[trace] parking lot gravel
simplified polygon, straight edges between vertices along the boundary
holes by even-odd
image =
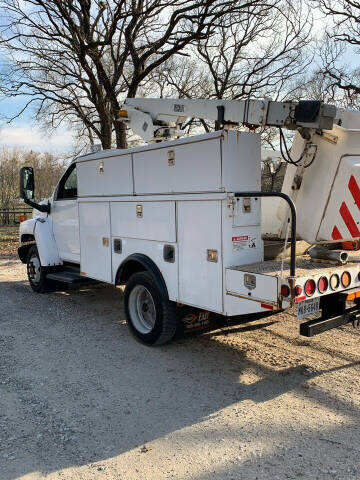
[[[263,317],[249,323],[242,322],[195,337],[183,338],[160,348],[147,348],[133,340],[125,324],[121,289],[100,285],[36,295],[27,284],[25,266],[12,256],[0,259],[0,480],[70,479],[75,480],[106,479],[117,480],[208,479],[281,480],[285,479],[354,480],[360,478],[359,460],[360,428],[360,333],[349,325],[309,339],[298,336],[298,322],[293,313]]]

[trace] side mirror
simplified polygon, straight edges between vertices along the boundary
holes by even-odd
[[[35,185],[34,178],[34,171],[32,167],[22,167],[20,170],[20,197],[25,200],[33,200],[34,198]]]
[[[42,212],[50,213],[50,204],[38,204],[33,201],[34,197],[35,186],[34,177],[34,171],[32,167],[22,167],[20,170],[20,196],[24,201],[25,203]]]

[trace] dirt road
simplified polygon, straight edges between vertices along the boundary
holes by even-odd
[[[32,292],[25,279],[25,267],[16,260],[0,259],[0,480],[71,479],[151,480],[174,479],[260,479],[332,479],[351,480],[360,478],[360,369],[359,332],[347,326],[308,340],[299,337],[297,321],[293,316],[281,314],[192,338],[183,339],[164,347],[149,349],[135,342],[130,335],[124,322],[121,291],[105,286],[40,295]]]

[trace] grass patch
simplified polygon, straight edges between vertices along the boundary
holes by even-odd
[[[18,224],[14,226],[0,226],[0,241],[18,241],[19,228]]]

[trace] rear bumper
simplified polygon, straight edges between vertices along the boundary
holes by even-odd
[[[314,336],[329,330],[346,324],[352,322],[354,326],[357,324],[360,318],[360,311],[359,307],[355,307],[355,309],[351,309],[343,314],[328,318],[322,318],[313,320],[300,324],[300,335],[308,337]]]
[[[305,322],[300,324],[300,335],[308,337],[314,336],[329,330],[346,324],[351,322],[355,328],[355,326],[359,326],[360,316],[360,301],[358,297],[351,303],[347,301],[350,297],[349,294],[359,292],[359,288],[358,288],[323,297],[321,299],[320,307],[322,311],[322,316],[319,318]]]

